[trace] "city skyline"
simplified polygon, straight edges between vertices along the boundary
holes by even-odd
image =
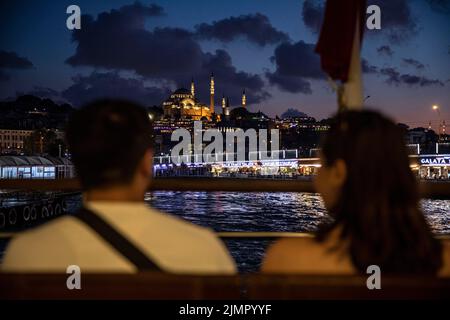
[[[216,83],[215,111],[220,110],[222,94],[229,96],[232,108],[240,105],[242,89],[246,90],[248,109],[253,112],[261,111],[273,117],[293,108],[319,119],[328,117],[337,109],[335,95],[320,68],[318,55],[314,54],[322,12],[322,1],[270,1],[218,2],[194,1],[186,2],[164,1],[138,2],[117,0],[106,3],[81,1],[71,3],[67,1],[30,3],[19,1],[2,5],[0,25],[3,31],[0,49],[2,62],[0,66],[0,99],[13,98],[19,93],[29,93],[67,101],[76,106],[98,97],[109,96],[130,98],[146,105],[161,104],[170,93],[181,87],[189,88],[192,77],[201,101],[209,104],[209,74],[214,71]],[[442,120],[450,121],[450,94],[449,27],[448,18],[450,11],[449,1],[392,1],[367,1],[381,6],[382,14],[382,30],[366,32],[362,51],[364,75],[365,96],[370,96],[366,105],[382,111],[411,127],[426,126],[430,120],[435,131]],[[66,9],[70,4],[78,4],[83,15],[81,31],[69,31],[64,24],[67,18]],[[439,114],[431,108],[434,104],[440,107]]]

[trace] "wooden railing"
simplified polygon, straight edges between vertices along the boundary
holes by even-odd
[[[173,275],[158,273],[116,274],[93,274],[85,273],[81,275],[82,286],[81,290],[68,290],[66,286],[67,274],[36,274],[0,273],[0,299],[155,299],[188,299],[192,300],[201,299],[225,299],[229,300],[244,299],[446,299],[450,298],[450,278],[441,278],[416,276],[402,277],[382,276],[380,290],[368,290],[366,282],[368,278],[364,276],[308,275],[279,275],[257,274],[234,276]]]

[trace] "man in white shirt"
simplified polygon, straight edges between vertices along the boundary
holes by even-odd
[[[23,272],[65,272],[69,265],[78,265],[82,272],[134,272],[144,270],[158,270],[173,273],[200,274],[236,274],[236,267],[225,246],[212,231],[157,211],[147,206],[143,200],[152,175],[152,156],[151,125],[145,110],[134,104],[122,101],[105,100],[91,104],[74,113],[69,123],[66,134],[75,167],[84,191],[83,198],[84,210],[73,216],[68,215],[52,221],[40,227],[24,232],[13,238],[8,246],[2,265],[2,271]]]

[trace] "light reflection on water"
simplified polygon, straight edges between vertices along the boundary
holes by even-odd
[[[435,234],[450,234],[450,200],[424,199],[420,201],[424,213],[431,228]]]
[[[196,224],[208,227],[218,232],[232,231],[313,232],[322,220],[327,217],[321,197],[317,194],[307,193],[270,193],[212,192],[176,192],[162,191],[158,192],[147,193],[145,199],[146,203],[164,212],[175,215]],[[272,241],[266,240],[226,240],[225,242],[230,252],[237,264],[240,272],[254,272],[258,270],[267,247]],[[433,232],[437,234],[450,234],[450,200],[436,200],[426,199],[421,201],[422,208]],[[68,202],[70,211],[75,212],[81,204],[81,196],[75,196]],[[0,240],[0,261],[7,242]]]
[[[145,199],[148,204],[160,210],[183,218],[193,223],[211,228],[218,232],[233,231],[311,232],[315,230],[321,221],[327,217],[321,197],[317,194],[307,193],[252,193],[230,192],[155,192],[147,194]],[[240,272],[254,272],[259,269],[267,247],[272,241],[266,240],[250,240],[226,240],[225,242],[231,254],[237,263]],[[450,234],[450,200],[427,200],[420,202],[432,230],[437,234]]]
[[[183,218],[196,224],[209,227],[217,231],[271,231],[304,232],[314,231],[318,225],[326,215],[322,199],[319,194],[307,193],[261,193],[223,192],[163,192],[147,193],[145,200],[148,204],[160,210]],[[450,233],[450,200],[436,200],[426,199],[421,201],[422,208],[433,231],[437,234]]]
[[[251,193],[229,192],[155,192],[147,194],[146,202],[156,208],[181,217],[196,224],[209,227],[217,231],[313,231],[325,213],[321,198],[317,194],[297,193]]]

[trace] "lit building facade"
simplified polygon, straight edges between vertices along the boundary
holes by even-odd
[[[183,88],[178,89],[172,93],[168,99],[162,103],[163,113],[163,117],[167,119],[177,120],[180,119],[211,121],[220,121],[223,116],[229,116],[230,112],[229,99],[224,96],[222,100],[222,111],[216,114],[215,109],[215,84],[214,75],[211,73],[210,80],[210,86],[209,90],[210,94],[210,98],[209,105],[200,102],[196,97],[196,88],[193,78],[191,82],[190,90]],[[247,104],[247,99],[245,91],[243,89],[242,96],[241,106],[245,108]]]
[[[24,142],[26,138],[32,135],[33,131],[31,130],[18,130],[0,129],[0,152],[8,152],[15,151],[19,152],[23,151],[24,147]]]
[[[198,102],[194,95],[195,93],[195,88],[192,83],[191,91],[183,88],[179,89],[172,93],[168,100],[163,102],[163,107],[164,117],[168,118],[177,119],[186,119],[199,120],[204,119],[211,120],[212,114],[209,107],[206,105]]]

